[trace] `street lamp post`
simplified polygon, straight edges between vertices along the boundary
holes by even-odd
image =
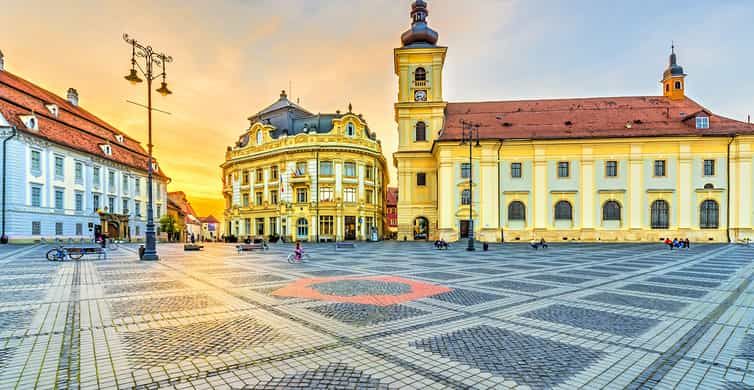
[[[153,213],[153,174],[154,168],[152,152],[153,148],[152,139],[152,80],[162,77],[161,87],[155,90],[164,97],[172,93],[168,88],[165,79],[166,75],[165,68],[166,63],[172,62],[172,57],[162,53],[155,52],[151,46],[142,45],[124,33],[123,38],[125,42],[132,46],[131,70],[125,79],[135,85],[142,82],[137,72],[137,67],[147,81],[148,139],[148,157],[147,210],[146,245],[142,260],[159,260],[156,247],[155,227]],[[161,73],[154,74],[153,66],[162,67]],[[144,67],[137,61],[137,57],[144,58]]]
[[[469,148],[469,231],[467,251],[475,251],[474,240],[473,200],[473,144],[476,139],[476,147],[480,147],[479,130],[480,125],[478,124],[461,120],[462,130],[462,144],[468,142]]]

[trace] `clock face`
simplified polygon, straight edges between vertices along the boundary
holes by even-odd
[[[422,102],[423,102],[427,101],[427,92],[424,90],[419,90],[415,91],[415,101]]]

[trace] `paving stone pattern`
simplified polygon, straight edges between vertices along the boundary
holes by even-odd
[[[749,279],[754,268],[754,246],[695,244],[688,250],[671,252],[661,244],[622,244],[552,243],[546,251],[535,251],[527,244],[493,244],[489,251],[466,252],[465,245],[452,245],[448,251],[433,251],[429,242],[384,242],[357,245],[355,250],[334,252],[332,244],[304,244],[312,260],[304,264],[288,264],[284,259],[293,249],[292,244],[274,244],[269,251],[238,253],[233,245],[207,243],[202,252],[184,252],[181,244],[159,244],[160,262],[139,262],[136,244],[123,244],[105,260],[84,257],[81,261],[49,262],[43,257],[51,245],[0,246],[0,389],[104,388],[279,389],[487,389],[612,388],[741,389],[754,387],[754,333],[749,327],[754,314],[754,290]],[[287,299],[271,293],[306,282],[302,288],[329,295],[306,294]],[[416,281],[442,293],[412,295],[408,284]]]

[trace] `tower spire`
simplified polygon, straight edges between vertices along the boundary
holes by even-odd
[[[417,0],[412,4],[411,11],[411,18],[412,20],[411,29],[402,34],[401,39],[404,47],[407,46],[419,46],[423,45],[430,46],[435,46],[438,40],[439,36],[437,32],[428,27],[427,22],[428,10],[426,1],[422,0]]]
[[[668,61],[668,66],[663,73],[663,78],[661,82],[663,85],[663,95],[675,100],[683,99],[685,96],[684,87],[685,89],[685,75],[683,68],[677,63],[677,56],[675,52],[675,46],[673,41],[671,41],[671,52]]]

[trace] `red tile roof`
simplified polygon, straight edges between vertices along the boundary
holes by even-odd
[[[0,112],[6,120],[20,131],[35,135],[54,143],[120,163],[146,172],[148,167],[148,155],[138,142],[114,127],[79,106],[75,106],[59,96],[7,71],[0,71]],[[29,115],[33,112],[38,121],[38,130],[28,129],[19,117],[21,115]],[[112,156],[105,155],[99,145],[109,143],[112,149]],[[58,105],[58,116],[53,115],[47,108],[48,103]],[[158,166],[157,176],[168,179]],[[123,136],[123,143],[117,141],[116,135]]]
[[[186,216],[191,215],[196,217],[196,214],[190,203],[187,198],[187,197],[183,191],[176,191],[174,192],[168,192],[167,196],[169,201],[175,204]]]
[[[214,224],[218,224],[219,222],[214,216],[210,215],[209,216],[201,218],[198,219],[203,223]]]
[[[552,139],[685,136],[727,136],[737,134],[754,134],[754,125],[713,114],[691,99],[673,100],[663,96],[640,96],[636,97],[611,97],[487,102],[449,103],[446,109],[446,121],[439,140],[460,140],[462,136],[461,120],[480,124],[479,133],[481,139]],[[709,129],[696,129],[694,117],[697,113],[709,116]]]

